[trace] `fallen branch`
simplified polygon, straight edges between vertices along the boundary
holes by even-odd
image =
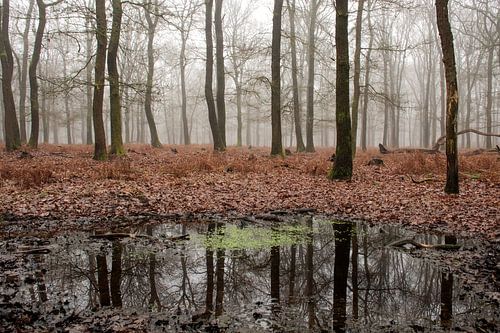
[[[387,154],[408,153],[413,153],[418,152],[430,154],[436,154],[440,153],[438,149],[432,149],[412,148],[407,148],[390,150],[381,144],[379,144],[379,149],[381,154]]]
[[[46,247],[42,247],[38,248],[34,248],[23,250],[17,251],[17,254],[22,254],[26,255],[35,254],[47,254],[51,252],[51,249]]]
[[[461,245],[453,244],[435,244],[437,245],[420,243],[412,239],[401,239],[403,240],[398,240],[388,244],[388,246],[393,247],[404,247],[404,245],[412,245],[417,248],[422,249],[428,249],[449,250],[459,250],[461,247]]]
[[[492,133],[488,133],[473,129],[465,129],[457,132],[457,136],[463,134],[469,133],[473,133],[478,135],[485,136],[500,137],[500,134]],[[433,147],[434,150],[439,150],[440,146],[445,144],[446,140],[446,135],[443,135],[437,140]],[[497,145],[497,149],[500,153],[500,150]]]
[[[89,238],[96,239],[106,239],[111,241],[126,238],[149,238],[150,236],[131,233],[104,233],[106,234],[102,234],[90,235]]]

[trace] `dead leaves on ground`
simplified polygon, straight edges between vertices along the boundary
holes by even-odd
[[[384,166],[368,166],[367,162],[377,153],[359,154],[355,161],[355,175],[351,182],[332,182],[326,179],[332,149],[324,149],[312,154],[294,154],[283,159],[270,157],[267,149],[230,148],[224,153],[214,153],[208,146],[176,147],[175,153],[171,148],[155,149],[144,146],[131,146],[126,157],[103,162],[93,161],[91,147],[83,146],[66,147],[44,146],[39,151],[30,151],[30,158],[21,158],[16,154],[0,153],[0,194],[2,202],[0,213],[23,217],[34,216],[64,219],[137,215],[146,213],[165,214],[179,213],[240,214],[260,213],[271,210],[294,210],[304,208],[313,208],[322,213],[361,218],[376,222],[399,222],[411,225],[422,225],[493,238],[497,236],[497,225],[500,214],[499,195],[500,164],[494,155],[461,156],[461,195],[449,196],[443,193],[446,160],[443,155],[405,154],[384,157]],[[416,179],[432,178],[433,182],[415,183],[411,180],[412,175]]]

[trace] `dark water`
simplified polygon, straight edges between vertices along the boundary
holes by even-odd
[[[261,228],[238,225],[207,224],[146,226],[129,237],[111,240],[91,237],[81,234],[58,237],[45,244],[33,239],[23,240],[25,246],[4,242],[1,261],[2,269],[0,291],[2,324],[5,331],[15,328],[31,330],[118,331],[121,326],[126,331],[133,331],[135,327],[147,327],[147,331],[303,332],[307,331],[364,332],[411,332],[460,330],[471,332],[493,332],[498,329],[499,308],[472,293],[459,278],[428,262],[387,246],[390,242],[407,237],[405,231],[395,227],[371,228],[361,224],[350,224],[304,218],[291,225]],[[445,238],[437,236],[415,236],[419,242],[430,244],[445,244]],[[19,254],[19,251],[49,248],[50,254]],[[189,233],[190,240],[178,241],[170,238]],[[124,322],[123,317],[138,318]]]

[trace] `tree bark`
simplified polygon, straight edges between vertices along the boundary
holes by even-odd
[[[334,278],[333,313],[333,328],[335,332],[344,332],[347,315],[346,307],[347,295],[347,282],[349,270],[349,261],[350,247],[352,226],[350,223],[334,224],[335,240]],[[341,1],[337,1],[338,4]]]
[[[13,59],[12,50],[9,38],[9,24],[10,0],[3,0],[1,9],[2,13],[0,49],[0,56],[2,68],[2,89],[5,114],[4,123],[6,151],[13,151],[18,149],[21,144],[20,137],[19,127],[16,114],[15,105],[12,88],[12,84],[13,68],[14,64]]]
[[[292,76],[293,104],[293,110],[295,130],[296,142],[296,151],[301,152],[305,151],[305,146],[303,140],[301,125],[301,114],[300,97],[298,83],[298,76],[297,53],[296,38],[295,17],[296,1],[294,0],[291,5],[289,0],[287,0],[287,5],[289,14],[290,28],[290,36]]]
[[[226,147],[226,122],[225,99],[225,80],[224,57],[223,51],[224,49],[223,40],[222,17],[222,8],[223,0],[215,0],[215,17],[216,51],[216,69],[217,85],[216,92],[217,114],[217,121],[220,135],[223,146]]]
[[[336,32],[335,36],[336,44],[336,118],[337,137],[336,158],[335,164],[330,173],[329,179],[350,179],[352,176],[352,163],[351,124],[349,108],[349,63],[348,26],[348,0],[338,0],[336,11]]]
[[[272,132],[271,155],[278,155],[283,156],[283,154],[281,120],[281,100],[280,96],[281,92],[281,74],[280,70],[281,56],[281,24],[283,0],[274,0],[272,39],[272,51],[271,70],[272,74],[271,87],[271,122]]]
[[[86,120],[86,144],[89,145],[93,144],[92,118],[92,68],[89,62],[86,69],[86,79],[87,83],[86,88],[86,101],[87,105]],[[92,36],[91,32],[92,26],[91,21],[91,17],[89,14],[86,18],[86,27],[87,31],[86,36],[86,57],[90,60],[92,56]],[[89,1],[89,8],[91,4]]]
[[[361,64],[360,60],[361,52],[361,44],[362,22],[364,6],[365,0],[359,0],[358,5],[356,23],[355,51],[354,56],[354,71],[353,84],[352,115],[352,128],[351,132],[352,136],[352,152],[354,157],[356,153],[357,138],[358,118],[358,111],[360,95],[360,80]]]
[[[215,151],[224,151],[225,149],[220,133],[213,94],[212,88],[213,80],[213,50],[212,27],[212,18],[213,0],[205,0],[206,7],[205,24],[206,48],[206,65],[205,88],[205,95],[207,104],[210,127],[211,127],[213,142]]]
[[[316,0],[311,0],[310,5],[310,19],[308,41],[308,76],[307,95],[306,140],[306,152],[315,152],[314,143],[314,96],[315,62],[315,38],[317,6]]]
[[[147,73],[146,90],[144,105],[145,112],[150,132],[151,143],[152,147],[159,148],[161,147],[161,143],[159,139],[154,117],[152,110],[152,93],[154,73],[155,64],[154,53],[154,46],[153,44],[159,16],[156,14],[153,20],[150,13],[151,7],[151,2],[146,1],[144,9],[145,11],[145,15],[148,25],[148,29],[147,33],[148,37],[147,52],[148,63],[147,67],[148,69]],[[157,10],[157,2],[155,2],[155,15]]]
[[[122,13],[123,13],[121,0],[112,0],[112,28],[109,42],[107,59],[108,71],[108,77],[110,85],[110,107],[111,129],[111,144],[110,153],[118,156],[125,155],[125,151],[123,145],[122,134],[121,111],[121,106],[119,82],[119,76],[117,64],[117,59],[120,37]]]
[[[107,46],[107,32],[106,15],[105,0],[96,0],[96,27],[97,49],[95,60],[95,68],[94,81],[95,79],[93,102],[93,120],[95,140],[94,151],[94,159],[99,160],[103,160],[107,159],[106,141],[103,118],[103,102],[105,83],[104,84],[105,76],[106,48]]]
[[[458,160],[457,141],[457,119],[459,99],[454,50],[453,37],[448,14],[448,0],[435,0],[437,24],[440,37],[445,69],[447,97],[446,122],[446,144],[447,166],[447,176],[445,192],[450,194],[455,193],[459,193]]]

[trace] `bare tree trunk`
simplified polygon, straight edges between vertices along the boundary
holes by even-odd
[[[448,15],[448,0],[436,0],[435,4],[438,29],[441,40],[441,44],[443,55],[443,61],[445,66],[447,93],[446,128],[446,144],[447,166],[447,179],[445,189],[445,193],[459,193],[458,161],[457,140],[457,123],[458,105],[459,101],[454,49],[453,40],[453,36]]]
[[[94,159],[99,160],[103,160],[107,159],[106,141],[103,117],[103,106],[105,70],[107,39],[107,32],[106,15],[105,0],[96,0],[96,25],[97,51],[95,61],[95,70],[94,81],[95,79],[93,102],[93,120],[95,140],[94,153]]]
[[[86,120],[86,139],[85,144],[89,145],[93,144],[92,118],[92,68],[89,62],[86,69],[86,79],[87,83],[86,88],[86,101],[87,105]],[[86,36],[86,57],[90,60],[92,56],[92,36],[91,32],[92,26],[91,21],[91,17],[89,14],[86,18],[86,27],[87,31]],[[90,7],[91,2],[89,2]]]
[[[352,152],[354,157],[356,153],[357,139],[358,117],[358,111],[360,95],[360,80],[361,64],[360,60],[361,50],[361,44],[362,22],[364,6],[365,0],[359,0],[358,5],[356,23],[355,51],[354,56],[354,68],[353,87],[352,114],[352,127],[351,131],[352,137]]]
[[[37,29],[31,62],[29,66],[30,99],[31,111],[31,130],[29,144],[32,148],[37,148],[39,139],[39,113],[40,115],[39,106],[39,101],[38,97],[39,89],[37,77],[37,67],[39,62],[44,31],[46,23],[46,6],[42,0],[37,0],[37,3],[39,15],[39,21]]]
[[[2,68],[2,85],[3,99],[5,114],[4,126],[5,130],[5,142],[7,151],[15,151],[21,145],[19,127],[15,109],[15,104],[12,89],[13,66],[14,66],[12,51],[9,38],[9,24],[10,0],[3,0],[2,11],[1,39],[0,42],[0,56]]]
[[[112,15],[112,28],[109,42],[107,62],[108,68],[108,77],[110,85],[110,105],[111,127],[111,142],[110,153],[118,156],[125,155],[125,151],[123,146],[122,135],[121,110],[121,106],[119,82],[119,76],[117,64],[117,58],[119,45],[121,26],[122,12],[122,4],[121,0],[112,0],[112,6],[113,10]]]
[[[19,80],[20,88],[19,92],[20,128],[20,138],[22,143],[25,143],[27,139],[26,128],[26,110],[25,112],[26,104],[26,86],[27,82],[29,42],[29,36],[31,19],[33,11],[35,0],[30,0],[27,14],[25,27],[23,33],[23,52],[21,68],[21,75]]]
[[[185,146],[191,144],[189,129],[188,125],[187,110],[186,84],[185,80],[186,60],[185,53],[186,45],[186,41],[187,37],[184,31],[181,31],[181,41],[180,64],[181,96],[181,108],[182,114],[183,136]]]
[[[351,122],[349,108],[349,62],[348,25],[348,0],[338,0],[336,14],[336,31],[335,35],[336,47],[336,119],[337,136],[336,157],[335,164],[329,175],[329,179],[350,179],[352,176],[352,165]]]
[[[223,311],[224,291],[224,273],[225,251],[222,249],[217,250],[216,271],[216,290],[215,311],[215,315],[218,316],[222,315]]]
[[[287,0],[287,5],[289,14],[290,28],[291,59],[292,73],[293,106],[295,133],[297,145],[296,150],[297,152],[301,152],[305,151],[305,148],[302,135],[301,122],[301,112],[300,97],[298,85],[298,77],[297,54],[296,38],[295,17],[296,2],[294,0],[290,6],[290,0]]]
[[[308,42],[308,74],[307,97],[306,137],[306,152],[315,152],[314,143],[314,85],[315,63],[315,35],[316,25],[317,7],[316,0],[311,0],[310,5],[310,18]]]
[[[112,245],[112,266],[110,280],[110,288],[112,303],[113,307],[121,307],[122,305],[121,283],[122,275],[122,259],[123,245],[119,241],[115,241]]]
[[[493,63],[494,47],[490,46],[488,50],[487,71],[487,82],[486,101],[487,99],[485,114],[486,112],[486,131],[491,134],[492,130],[492,115],[493,93]],[[486,149],[491,149],[493,145],[492,142],[492,137],[488,136],[486,138]]]
[[[206,47],[206,66],[205,89],[205,95],[207,104],[209,120],[213,138],[214,150],[219,151],[225,151],[225,146],[222,140],[219,128],[215,105],[212,88],[213,80],[213,50],[212,27],[212,18],[213,0],[205,0],[206,8],[205,25]]]
[[[101,306],[111,306],[111,301],[109,289],[109,285],[107,265],[106,255],[101,254],[96,256],[98,280],[99,301]],[[97,3],[96,4],[96,8],[98,8]],[[95,0],[98,2],[100,0]]]
[[[159,16],[157,15],[158,7],[157,1],[154,5],[155,13],[154,19],[151,18],[150,9],[151,11],[151,2],[147,2],[144,7],[145,11],[145,15],[148,25],[148,33],[147,31],[148,38],[147,51],[148,65],[145,100],[144,105],[145,112],[150,132],[151,141],[151,145],[156,148],[160,148],[161,144],[158,135],[154,117],[152,110],[152,93],[155,63],[154,54],[154,48],[153,44]]]
[[[314,327],[315,321],[315,311],[314,288],[314,243],[313,232],[312,217],[308,217],[307,224],[309,234],[309,238],[306,246],[305,269],[306,280],[305,295],[307,304],[308,322],[308,327],[311,331]]]
[[[273,19],[272,42],[272,51],[271,70],[272,74],[271,87],[271,124],[272,130],[271,155],[279,155],[283,156],[282,136],[281,119],[281,74],[280,70],[281,56],[281,25],[283,0],[274,0]]]
[[[225,80],[224,57],[223,51],[224,49],[223,40],[222,17],[222,8],[223,0],[215,0],[215,17],[216,51],[216,67],[217,87],[216,91],[217,113],[217,121],[220,135],[223,146],[227,147],[226,138],[226,122],[225,99]]]
[[[370,61],[372,47],[374,38],[373,29],[371,25],[371,2],[372,1],[368,0],[368,6],[367,21],[369,32],[369,44],[368,49],[365,60],[365,66],[366,68],[365,73],[365,77],[363,99],[363,105],[361,121],[361,147],[363,151],[367,150],[367,115],[369,100],[369,86],[370,70],[371,66]]]

